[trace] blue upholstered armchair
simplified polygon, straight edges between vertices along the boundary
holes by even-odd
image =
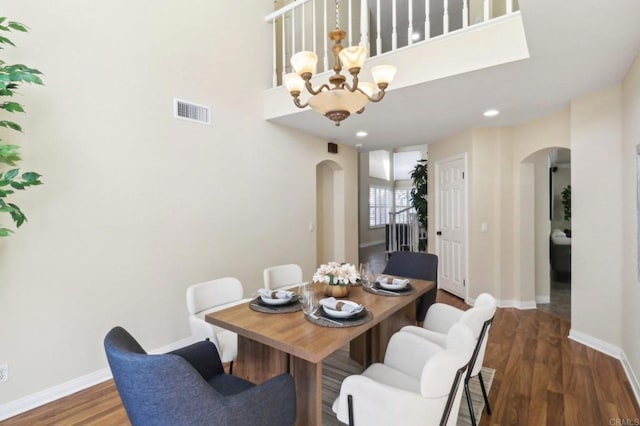
[[[208,341],[203,341],[163,355],[149,355],[127,331],[120,327],[115,327],[106,336],[104,344],[108,360],[115,382],[128,416],[133,425],[200,425],[251,426],[294,425],[296,418],[296,402],[293,378],[288,374],[279,375],[259,385],[225,373],[215,345]]]

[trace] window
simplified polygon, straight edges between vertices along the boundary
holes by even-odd
[[[388,223],[388,216],[391,206],[391,190],[385,187],[372,185],[369,189],[369,227],[376,227],[383,226]]]

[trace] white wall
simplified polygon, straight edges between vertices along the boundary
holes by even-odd
[[[571,108],[572,192],[572,331],[580,332],[619,347],[622,343],[621,325],[623,237],[621,206],[625,203],[621,187],[622,173],[619,165],[623,163],[621,144],[622,138],[622,106],[620,85],[610,89],[589,95],[572,102]]]
[[[636,145],[640,144],[640,123],[638,119],[640,115],[640,56],[638,56],[622,84],[623,102],[623,134],[621,158],[622,186],[622,198],[624,202],[619,205],[622,218],[622,303],[620,308],[622,332],[622,346],[631,367],[635,373],[636,381],[635,386],[636,396],[640,400],[640,335],[640,330],[634,317],[640,309],[640,285],[638,267],[638,245],[640,241],[636,238],[638,230],[638,222],[637,195],[638,187],[636,171],[635,150]]]
[[[354,148],[339,146],[339,155],[327,154],[326,141],[266,123],[263,118],[263,91],[270,83],[271,28],[263,21],[274,5],[269,1],[242,0],[224,3],[195,0],[186,5],[176,0],[160,0],[152,3],[135,0],[46,2],[34,0],[0,1],[3,15],[31,26],[31,33],[13,37],[19,48],[2,50],[3,59],[32,65],[44,71],[45,87],[26,88],[21,99],[29,113],[19,118],[26,134],[2,138],[23,145],[24,168],[42,172],[45,184],[15,197],[31,221],[12,237],[0,240],[0,362],[9,362],[10,382],[0,384],[0,404],[4,404],[106,367],[102,338],[114,324],[129,329],[145,348],[153,349],[189,336],[184,290],[190,284],[221,276],[236,276],[243,282],[247,296],[262,285],[262,268],[276,264],[293,262],[301,264],[308,278],[316,268],[316,233],[308,231],[310,222],[316,223],[316,164],[330,158],[344,169],[345,195],[346,261],[357,262],[357,154]],[[173,119],[173,96],[212,106],[213,122],[209,127]],[[251,47],[253,55],[238,55],[238,46]]]

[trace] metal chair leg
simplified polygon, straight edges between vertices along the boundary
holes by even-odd
[[[488,397],[482,376],[481,372],[479,372],[478,375],[479,380],[483,396],[485,403],[486,410],[488,415],[491,415],[491,408],[489,402]]]
[[[354,426],[353,409],[353,399],[352,395],[348,395],[347,400],[348,398],[348,410],[349,426]]]
[[[232,375],[233,373],[233,361],[231,361],[229,367],[229,374]]]
[[[464,386],[465,393],[468,405],[469,412],[472,426],[477,426],[477,424],[474,412],[468,381],[465,381]]]

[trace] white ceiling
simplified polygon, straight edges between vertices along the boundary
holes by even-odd
[[[331,141],[350,145],[363,144],[361,150],[386,149],[434,142],[471,127],[517,125],[568,107],[571,100],[587,94],[619,83],[640,51],[640,0],[520,0],[520,7],[530,54],[529,59],[459,75],[389,92],[382,102],[369,105],[363,114],[350,117],[338,127],[321,115],[309,110],[273,120],[279,124],[299,129]],[[484,118],[481,113],[488,108],[498,108],[502,113],[493,119]],[[366,130],[369,136],[361,139],[354,136],[357,130]]]

